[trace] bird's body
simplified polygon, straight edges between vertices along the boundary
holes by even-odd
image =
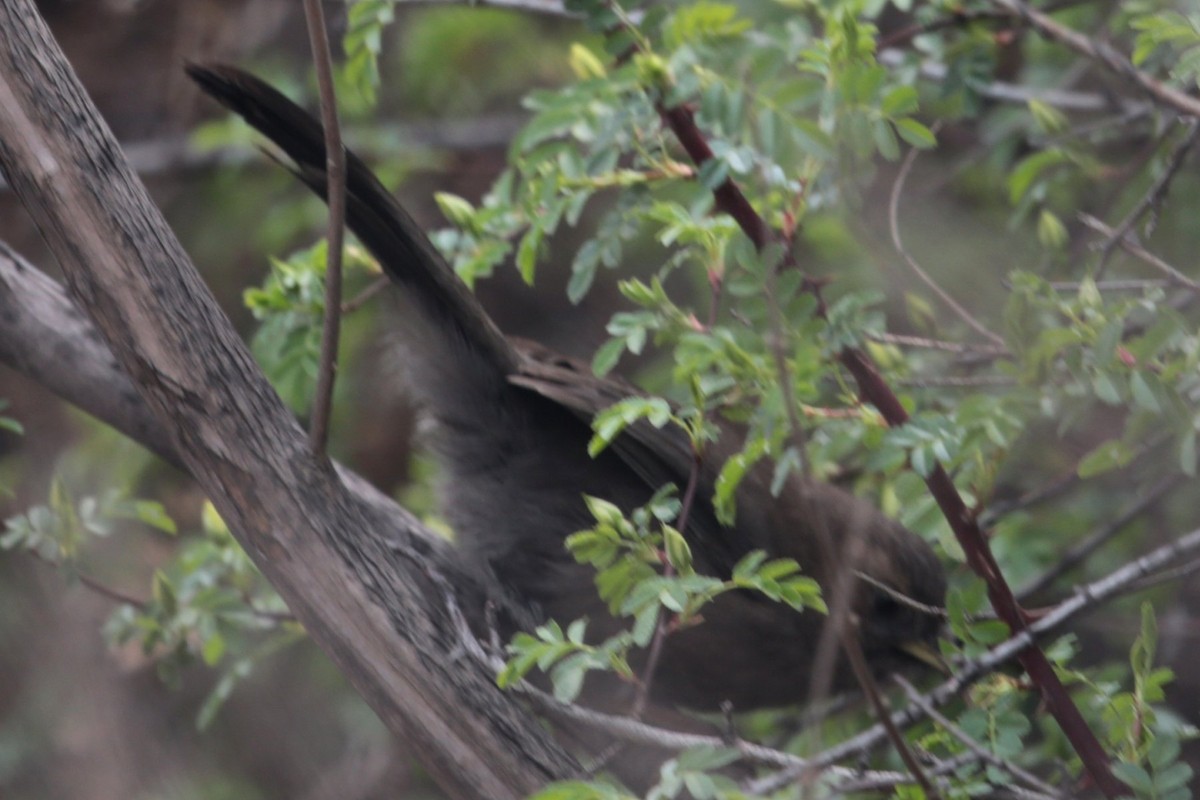
[[[561,622],[587,616],[593,636],[614,632],[618,626],[596,594],[591,568],[576,564],[564,548],[564,537],[593,524],[582,497],[600,496],[626,510],[645,504],[664,483],[686,484],[696,459],[682,431],[641,424],[632,426],[595,459],[587,454],[592,416],[636,390],[623,382],[595,377],[587,367],[536,345],[505,338],[410,218],[359,159],[348,153],[347,224],[400,287],[410,389],[437,427],[433,441],[443,468],[444,510],[466,552],[488,563],[504,581]],[[731,425],[705,453],[685,534],[699,572],[726,577],[738,559],[755,549],[795,560],[828,590],[842,562],[839,544],[861,536],[863,557],[853,566],[897,594],[934,606],[942,604],[945,585],[941,567],[927,544],[868,504],[833,486],[793,476],[778,496],[771,493],[766,467],[750,472],[738,491],[736,525],[721,525],[710,502],[717,468],[740,446],[740,434]],[[796,703],[806,696],[817,640],[825,617],[814,612],[801,613],[751,592],[734,592],[706,607],[702,624],[667,636],[653,687],[657,702],[711,710],[728,700],[737,711]],[[321,127],[306,113],[262,82],[235,69],[189,67],[189,73],[211,95],[248,120],[292,158],[297,175],[321,195],[325,190],[325,156]],[[862,649],[877,672],[886,672],[909,660],[904,645],[932,642],[939,620],[868,588],[858,592],[854,607]]]

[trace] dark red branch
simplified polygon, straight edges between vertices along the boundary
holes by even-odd
[[[964,551],[969,567],[986,582],[990,601],[999,618],[1008,624],[1014,634],[1025,629],[1027,618],[997,564],[975,513],[968,508],[944,467],[939,464],[927,475],[926,483]],[[1042,651],[1032,644],[1017,657],[1098,788],[1110,798],[1128,795],[1129,789],[1115,778],[1109,767],[1109,756],[1089,727]],[[908,421],[908,414],[869,356],[862,349],[849,347],[839,353],[840,361],[856,380],[861,398],[877,408],[890,426],[899,426]],[[762,248],[776,237],[731,177],[726,178],[714,191],[717,209],[731,216],[757,248]],[[696,123],[693,111],[687,105],[666,108],[659,104],[659,114],[698,167],[715,156]],[[820,286],[806,281],[808,290],[820,297]],[[824,302],[818,307],[824,316]]]
[[[771,240],[771,232],[763,220],[753,208],[749,201],[732,179],[727,177],[714,191],[717,207],[734,219],[757,248],[762,249]],[[686,105],[664,108],[659,104],[659,112],[695,164],[699,166],[712,159],[714,155],[704,136],[696,124],[693,110]]]

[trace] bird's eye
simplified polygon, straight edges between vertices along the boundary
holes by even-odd
[[[896,599],[889,595],[880,593],[876,595],[873,601],[872,608],[872,613],[875,617],[885,619],[892,619],[899,615],[902,609],[901,605]]]

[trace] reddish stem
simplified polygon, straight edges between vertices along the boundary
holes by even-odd
[[[735,220],[757,248],[762,249],[770,241],[771,233],[765,223],[753,208],[749,201],[732,179],[727,177],[714,191],[717,206]],[[697,167],[714,157],[713,152],[695,122],[694,112],[686,104],[664,109],[660,104],[657,109]]]
[[[990,601],[998,616],[1016,633],[1026,628],[1026,616],[996,562],[975,514],[969,510],[946,470],[939,463],[924,480],[965,552],[968,564],[986,582]],[[1115,777],[1109,767],[1109,756],[1087,724],[1051,665],[1039,648],[1032,644],[1018,658],[1098,788],[1109,798],[1129,795],[1129,789]],[[869,356],[859,348],[849,347],[841,351],[838,358],[857,381],[861,398],[876,407],[890,426],[899,426],[908,421],[908,414]],[[732,178],[726,178],[714,191],[716,207],[734,219],[756,248],[761,249],[776,238]],[[698,167],[715,156],[696,123],[694,112],[686,104],[666,109],[660,102],[657,111]],[[806,280],[806,288],[817,296],[821,316],[826,312],[818,283]]]

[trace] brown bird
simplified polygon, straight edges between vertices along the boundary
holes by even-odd
[[[595,459],[586,453],[594,414],[637,391],[621,381],[597,378],[588,367],[534,344],[504,337],[412,219],[359,158],[347,152],[347,224],[401,290],[401,322],[411,358],[410,389],[436,427],[433,442],[443,470],[443,509],[467,553],[488,563],[503,580],[560,622],[588,616],[591,636],[607,635],[619,629],[594,589],[591,568],[576,564],[564,547],[564,538],[594,523],[583,502],[585,494],[606,499],[627,510],[642,505],[665,483],[686,484],[694,463],[693,450],[681,430],[632,425]],[[698,572],[722,578],[751,550],[794,559],[828,591],[838,572],[853,568],[863,576],[854,594],[851,619],[869,665],[881,675],[929,655],[941,621],[925,607],[942,605],[946,583],[940,563],[925,542],[863,501],[831,485],[793,476],[777,497],[770,490],[770,472],[765,466],[747,475],[737,494],[737,524],[722,525],[711,504],[717,468],[740,447],[741,433],[726,425],[718,442],[706,449],[685,533]],[[805,699],[824,616],[812,611],[800,613],[751,591],[725,594],[704,610],[702,623],[667,636],[653,686],[654,702],[710,711],[727,701],[737,710],[788,705]],[[322,127],[313,117],[262,81],[232,67],[187,67],[204,91],[244,118],[287,154],[298,177],[320,196],[326,192],[326,162]],[[861,556],[850,565],[840,545],[859,536]],[[834,688],[850,688],[849,670],[838,670]]]

